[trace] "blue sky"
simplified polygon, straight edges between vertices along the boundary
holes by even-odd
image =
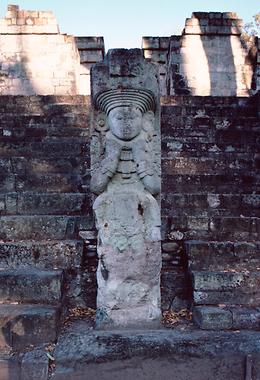
[[[180,34],[184,26],[185,18],[190,17],[193,11],[235,11],[246,22],[251,21],[254,14],[260,11],[260,0],[220,0],[216,1],[208,0],[123,0],[76,0],[72,1],[66,0],[11,0],[11,3],[19,5],[21,9],[30,10],[52,10],[55,14],[58,20],[60,26],[61,32],[81,36],[104,36],[106,48],[127,47],[141,47],[141,36],[169,36],[173,34]],[[0,1],[0,16],[4,17],[9,1]]]

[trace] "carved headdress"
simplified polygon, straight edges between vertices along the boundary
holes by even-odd
[[[97,96],[94,101],[96,107],[107,114],[113,109],[117,107],[130,107],[132,106],[137,108],[143,113],[151,110],[151,111],[155,112],[156,107],[155,106],[155,102],[153,94],[149,91],[145,90],[129,89],[114,89],[112,90],[108,90],[103,92]]]
[[[113,49],[108,51],[105,60],[94,65],[91,69],[91,91],[93,104],[96,109],[108,114],[113,108],[123,106],[133,106],[138,108],[143,113],[151,110],[155,113],[159,123],[159,97],[158,74],[158,68],[152,63],[145,60],[141,49]]]

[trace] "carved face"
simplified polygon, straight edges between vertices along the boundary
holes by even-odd
[[[140,134],[142,127],[142,119],[143,119],[141,111],[137,107],[123,106],[112,109],[109,113],[108,118],[108,123],[111,133],[118,138],[122,140],[127,141],[131,140],[135,137]]]

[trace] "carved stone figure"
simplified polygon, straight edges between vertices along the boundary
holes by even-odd
[[[159,131],[156,127],[155,118],[156,105],[153,93],[147,89],[122,88],[122,87],[103,91],[95,97],[96,114],[95,129],[92,133],[91,155],[92,159],[92,168],[91,191],[98,195],[93,205],[98,233],[98,252],[99,262],[97,274],[98,289],[97,302],[98,311],[97,322],[98,327],[114,327],[153,326],[159,323],[161,314],[160,307],[160,272],[161,266],[160,239],[160,207],[156,198],[160,193],[160,152]]]

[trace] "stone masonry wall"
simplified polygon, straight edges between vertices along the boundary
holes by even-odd
[[[59,28],[55,17],[52,12],[40,11],[29,11],[19,10],[19,6],[9,5],[5,18],[0,20],[0,95],[72,95],[81,94],[85,95],[90,94],[89,71],[92,64],[103,59],[104,53],[104,45],[103,38],[99,37],[75,37],[59,33]]]
[[[170,39],[169,37],[143,37],[142,42],[142,48],[144,53],[144,57],[154,62],[158,65],[158,69],[160,78],[160,92],[161,96],[167,95],[167,87],[166,83],[167,75],[167,59],[169,47]]]
[[[79,51],[80,57],[80,67],[79,90],[79,94],[86,95],[90,95],[90,70],[92,65],[103,60],[105,55],[104,41],[103,37],[75,37],[77,47]]]
[[[259,304],[258,280],[259,276],[259,259],[260,205],[259,188],[260,184],[259,169],[259,142],[260,132],[257,111],[258,98],[208,97],[175,96],[162,98],[162,220],[163,242],[162,246],[164,262],[162,282],[166,294],[171,295],[173,307],[189,296],[189,272],[200,271],[200,282],[203,273],[207,273],[207,284],[203,290],[202,284],[199,292],[194,292],[195,301],[202,305],[204,297],[211,297],[209,303],[232,303]],[[242,289],[229,290],[235,288],[230,279],[220,282],[219,278],[224,278],[230,272],[247,273],[252,285],[243,285]],[[215,286],[217,291],[212,293],[208,292]],[[220,271],[222,276],[213,274]],[[200,303],[197,297],[202,297]]]
[[[67,298],[66,304],[80,305],[85,302],[92,307],[95,303],[95,277],[92,272],[92,266],[86,253],[79,235],[80,230],[93,230],[93,222],[89,189],[89,175],[90,159],[89,155],[90,101],[88,97],[75,96],[0,96],[0,243],[0,265],[1,269],[30,267],[45,270],[61,269],[65,271],[67,286],[66,290]]]
[[[78,94],[80,62],[78,50],[75,43],[74,37],[60,34],[56,19],[52,12],[22,11],[16,6],[8,6],[8,10],[5,18],[1,20],[0,27],[0,95],[6,95],[61,94]]]
[[[259,120],[257,116],[257,98],[211,97],[179,97],[162,97],[162,233],[163,237],[162,304],[163,309],[186,307],[191,301],[191,284],[188,269],[203,270],[237,268],[250,270],[258,261],[259,241]],[[67,280],[67,300],[70,305],[95,306],[96,235],[91,208],[92,201],[89,192],[89,133],[91,109],[88,97],[7,97],[3,96],[1,100],[0,127],[0,241],[0,264],[1,268],[25,266],[35,266],[42,269],[65,269]],[[80,238],[81,230],[89,242],[88,246],[83,247],[83,242]]]
[[[227,13],[215,12],[211,13],[203,12],[194,12],[191,18],[186,19],[185,27],[181,36],[172,36],[168,39],[163,37],[144,37],[143,46],[145,56],[155,62],[166,74],[162,79],[162,95],[183,95],[187,94],[203,96],[247,96],[255,93],[258,87],[256,76],[258,72],[256,68],[257,54],[257,38],[245,43],[241,36],[243,23],[234,12]],[[167,52],[167,43],[169,47]],[[159,57],[163,56],[163,60]]]

